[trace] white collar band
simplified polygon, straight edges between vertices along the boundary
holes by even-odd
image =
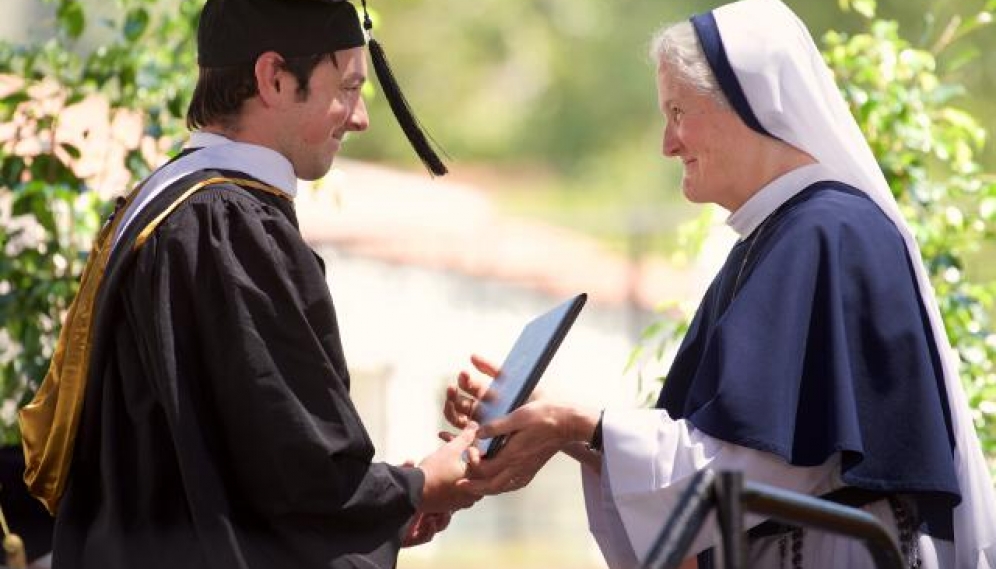
[[[726,223],[743,239],[750,235],[762,222],[787,201],[806,188],[819,181],[832,180],[832,172],[818,164],[809,164],[790,171],[771,181],[747,200],[741,207],[727,217]]]

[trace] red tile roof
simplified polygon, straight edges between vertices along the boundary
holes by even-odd
[[[694,293],[692,279],[657,259],[644,260],[638,268],[621,255],[611,251],[591,237],[537,221],[499,213],[486,191],[422,173],[408,173],[351,160],[338,160],[331,174],[313,191],[303,184],[296,204],[303,232],[310,242],[329,245],[391,263],[409,264],[513,283],[562,297],[586,290],[592,303],[620,304],[632,301],[642,308],[651,308],[664,300],[683,299]]]

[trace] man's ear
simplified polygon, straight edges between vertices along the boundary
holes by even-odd
[[[282,105],[288,94],[293,94],[294,88],[293,81],[283,66],[284,60],[278,53],[270,51],[264,53],[257,58],[254,69],[259,96],[264,106],[273,107]]]

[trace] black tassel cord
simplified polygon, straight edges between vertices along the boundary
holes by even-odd
[[[371,33],[368,45],[374,70],[384,95],[401,128],[419,157],[432,174],[439,176],[445,175],[448,170],[435,151],[419,122],[414,115],[397,82],[381,45],[373,38]],[[364,22],[364,28],[369,32],[373,27],[366,8],[366,0],[363,0]]]

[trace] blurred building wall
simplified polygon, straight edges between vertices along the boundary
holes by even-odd
[[[623,370],[644,326],[659,317],[652,309],[654,302],[692,293],[701,283],[690,274],[648,264],[637,271],[630,258],[600,248],[590,237],[561,230],[535,220],[511,219],[493,205],[491,195],[474,187],[354,161],[338,160],[334,171],[314,190],[302,189],[296,201],[303,232],[324,259],[352,380],[351,393],[377,448],[377,459],[399,464],[407,459],[418,460],[440,445],[437,432],[447,428],[441,412],[445,386],[454,382],[460,369],[470,370],[469,356],[475,352],[500,364],[526,322],[577,293],[587,292],[590,298],[540,382],[540,389],[555,398],[594,408],[641,406],[636,376]],[[584,569],[605,566],[587,529],[578,463],[564,456],[554,458],[527,488],[515,493],[488,498],[455,516],[450,528],[430,544],[404,551],[399,567],[441,569],[474,566],[493,568],[558,567]]]

